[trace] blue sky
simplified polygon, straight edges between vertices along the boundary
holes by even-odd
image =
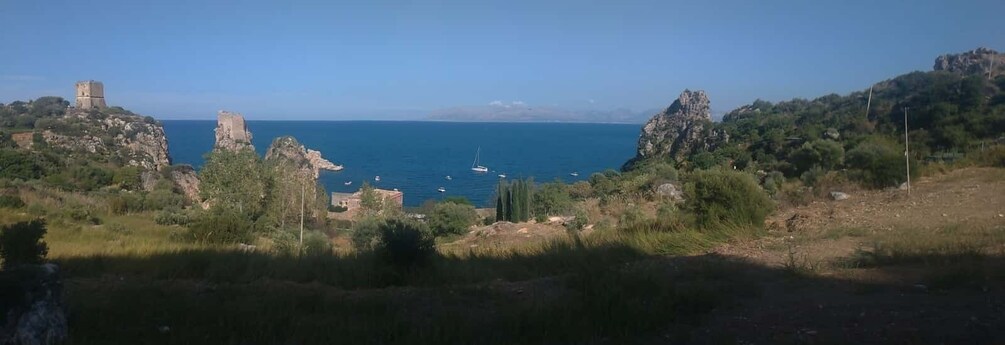
[[[666,107],[685,88],[707,90],[714,112],[724,112],[759,98],[773,101],[863,89],[874,82],[915,70],[930,70],[935,56],[986,46],[999,50],[1005,49],[1004,1],[482,1],[161,1],[36,1],[0,0],[0,103],[49,95],[71,97],[75,80],[93,79],[104,81],[108,103],[164,119],[213,119],[218,108],[239,111],[251,119],[419,119],[438,108],[485,105],[498,101],[581,110],[624,108],[637,110]]]

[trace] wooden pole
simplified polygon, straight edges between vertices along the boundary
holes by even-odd
[[[871,100],[873,92],[873,86],[870,86],[869,94],[867,103],[867,107],[865,115],[867,120],[868,120],[869,112],[871,104]]]
[[[908,124],[908,108],[904,106],[904,120],[905,124],[904,128],[905,132],[905,154],[906,173],[907,188],[909,197],[911,193],[910,172],[909,147]]]
[[[300,227],[300,236],[299,240],[301,249],[303,245],[304,223],[305,200],[305,186],[306,185],[302,184],[302,193],[301,204]]]

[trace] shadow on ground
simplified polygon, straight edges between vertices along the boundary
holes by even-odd
[[[997,256],[970,258],[961,262],[954,258],[922,257],[896,265],[841,269],[847,274],[829,276],[788,267],[765,267],[738,258],[716,255],[669,257],[648,256],[625,246],[578,247],[566,245],[537,254],[502,257],[435,257],[426,267],[391,268],[370,255],[296,258],[223,251],[192,251],[136,257],[61,258],[56,262],[64,267],[72,343],[255,344],[484,344],[655,343],[834,344],[1005,343],[1005,258]]]

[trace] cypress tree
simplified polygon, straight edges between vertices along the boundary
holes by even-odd
[[[504,209],[505,204],[503,198],[503,186],[501,182],[497,185],[496,214],[496,221],[504,221],[505,212]]]

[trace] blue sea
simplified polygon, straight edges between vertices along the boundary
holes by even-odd
[[[480,207],[489,206],[500,174],[505,174],[509,179],[532,177],[539,182],[562,180],[568,183],[588,179],[590,174],[608,169],[618,169],[625,161],[634,156],[640,125],[606,124],[408,122],[391,121],[249,121],[248,126],[253,136],[252,142],[259,154],[263,155],[275,137],[292,135],[308,148],[321,151],[325,158],[346,168],[339,172],[322,172],[320,181],[329,192],[354,192],[365,182],[384,189],[400,189],[404,194],[404,206],[418,206],[426,200],[454,196],[464,196]],[[163,120],[173,164],[191,164],[197,169],[203,164],[203,155],[213,149],[216,121]],[[480,164],[489,168],[491,172],[478,174],[470,170],[476,153],[480,147]],[[440,187],[447,189],[443,194],[436,190]],[[380,176],[380,182],[374,181],[374,176]],[[349,187],[343,184],[348,181],[353,182]]]

